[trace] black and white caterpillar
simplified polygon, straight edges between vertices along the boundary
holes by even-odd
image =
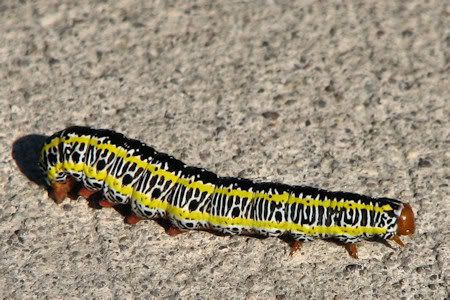
[[[415,230],[414,214],[410,205],[390,198],[375,198],[352,193],[327,191],[310,187],[285,185],[280,183],[257,182],[243,178],[221,177],[202,168],[189,166],[169,155],[162,153],[143,143],[110,130],[98,130],[86,127],[71,127],[49,136],[42,150],[39,163],[47,182],[50,196],[59,204],[77,184],[83,187],[78,193],[85,197],[101,194],[100,206],[111,206],[117,204],[130,204],[132,212],[127,218],[128,223],[135,223],[142,219],[166,219],[172,224],[167,233],[174,235],[186,229],[206,230],[227,234],[240,234],[266,236],[281,236],[289,239],[293,251],[299,249],[301,242],[319,238],[331,238],[343,243],[352,257],[357,257],[356,243],[363,239],[377,238],[390,239],[403,246],[399,236],[413,234]]]

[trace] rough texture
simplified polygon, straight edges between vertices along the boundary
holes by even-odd
[[[429,298],[442,299],[449,296],[449,193],[450,87],[449,76],[450,50],[450,6],[444,1],[372,1],[340,3],[312,1],[223,1],[219,3],[149,1],[0,1],[0,207],[0,298],[132,297],[247,298]],[[121,216],[112,209],[92,210],[85,201],[66,201],[60,207],[50,201],[42,187],[33,163],[43,136],[73,124],[110,128],[142,140],[193,165],[204,166],[223,175],[232,175],[398,198],[412,204],[417,216],[417,235],[405,239],[407,246],[403,250],[377,243],[362,243],[359,260],[351,259],[342,247],[319,240],[305,245],[299,254],[290,258],[288,246],[276,238],[261,240],[243,237],[219,237],[198,231],[171,238],[153,221],[132,226],[124,224]]]

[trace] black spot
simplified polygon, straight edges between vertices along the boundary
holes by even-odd
[[[151,211],[145,210],[143,211],[146,216],[152,216],[155,214]]]
[[[130,174],[126,174],[123,178],[122,181],[123,185],[127,185],[131,183],[133,179],[133,178]]]
[[[187,222],[183,225],[188,228],[193,228],[194,226],[194,224],[189,222]]]
[[[99,162],[98,160],[96,167],[98,171],[100,171],[104,169],[106,165],[104,160],[100,160]]]
[[[158,178],[157,176],[152,176],[152,179],[151,177],[149,185],[150,187],[155,186],[156,182],[157,182]]]
[[[115,157],[112,153],[110,153],[108,159],[107,158],[107,163],[110,164],[113,160]]]
[[[81,143],[79,149],[79,151],[84,151],[85,145],[84,143]]]
[[[102,184],[98,183],[95,183],[94,181],[93,186],[97,189],[98,189],[102,188]]]
[[[185,196],[183,196],[187,199],[191,199],[193,196],[193,190],[191,189],[186,189]]]
[[[240,211],[239,207],[234,207],[232,211],[232,217],[235,218],[239,217],[240,215]]]
[[[199,202],[195,200],[192,200],[189,205],[189,209],[190,211],[194,211],[198,208],[199,204]]]
[[[52,164],[56,163],[57,157],[54,153],[49,153],[48,156],[48,161]]]
[[[275,214],[275,218],[277,222],[282,222],[282,215],[280,211],[277,211]]]
[[[73,152],[72,156],[72,160],[75,162],[79,162],[80,158],[80,152],[79,154],[76,150],[75,152]]]
[[[159,188],[155,188],[152,193],[152,198],[154,198],[155,199],[160,197],[161,195],[161,190]]]

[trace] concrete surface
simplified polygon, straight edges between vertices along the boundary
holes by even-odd
[[[450,51],[450,7],[446,1],[398,1],[339,2],[317,1],[223,1],[219,3],[162,1],[0,1],[0,202],[0,298],[242,298],[355,299],[366,298],[443,299],[449,296],[449,168],[450,90],[449,73]],[[412,204],[417,216],[417,235],[405,239],[406,248],[366,242],[360,245],[360,260],[353,260],[340,246],[319,240],[308,244],[295,257],[288,256],[288,245],[275,238],[261,240],[245,237],[220,237],[198,231],[171,238],[155,222],[144,222],[134,227],[124,224],[121,216],[112,209],[92,210],[85,201],[67,201],[59,207],[50,201],[39,182],[33,163],[43,136],[73,124],[110,128],[142,140],[193,165],[202,165],[223,175],[234,175],[398,198]]]

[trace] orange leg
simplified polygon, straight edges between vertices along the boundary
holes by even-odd
[[[142,220],[141,218],[136,215],[136,214],[133,213],[129,215],[125,218],[125,221],[127,224],[134,225],[138,223],[138,222]]]
[[[164,231],[170,236],[172,236],[172,237],[185,232],[185,231],[182,230],[178,228],[173,225],[172,225]]]
[[[59,204],[60,203],[67,197],[70,191],[71,191],[75,184],[75,180],[72,178],[70,178],[63,183],[55,182],[52,184],[50,189],[48,193],[50,198],[52,198],[55,202]]]
[[[292,256],[293,256],[295,252],[299,251],[301,249],[302,243],[301,241],[293,241],[289,243],[290,245],[291,250],[289,255]]]
[[[399,236],[395,235],[389,239],[393,241],[402,247],[404,247],[405,246],[403,242],[402,241]]]
[[[95,193],[95,191],[92,191],[84,187],[80,189],[78,193],[79,195],[80,196],[86,199],[87,199]]]
[[[109,200],[103,199],[99,201],[98,204],[102,207],[113,207],[115,204],[108,201]]]
[[[345,248],[351,257],[358,259],[358,253],[357,245],[355,244],[349,243],[344,245]]]

